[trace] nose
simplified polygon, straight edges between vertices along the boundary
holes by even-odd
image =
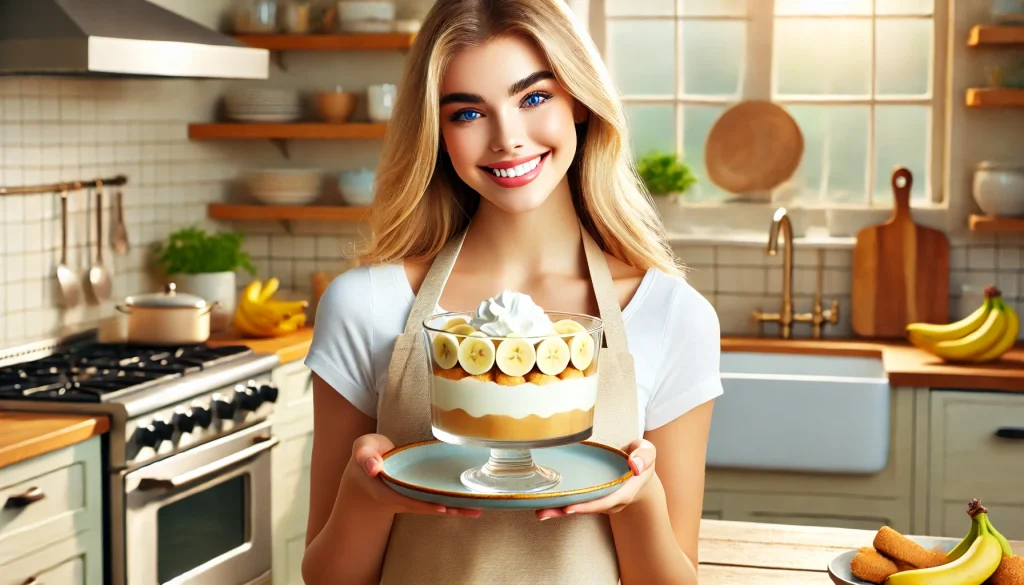
[[[523,147],[523,127],[514,115],[496,115],[491,118],[494,120],[493,133],[491,147],[494,152],[512,152]]]

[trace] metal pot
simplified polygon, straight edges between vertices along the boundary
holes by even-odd
[[[175,283],[167,283],[163,293],[152,293],[127,297],[123,305],[117,305],[117,310],[128,315],[128,343],[154,345],[183,345],[204,343],[210,337],[210,313],[218,303],[209,303],[201,297],[185,293],[177,293]]]

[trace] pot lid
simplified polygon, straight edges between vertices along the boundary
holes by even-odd
[[[204,308],[207,304],[206,300],[201,297],[192,294],[176,292],[176,283],[166,283],[163,293],[150,293],[126,297],[125,302],[127,306],[145,307],[166,308]]]

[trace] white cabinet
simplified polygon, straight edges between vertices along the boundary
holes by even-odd
[[[300,361],[280,365],[273,373],[273,379],[279,390],[273,421],[274,432],[281,442],[275,449],[272,457],[273,479],[272,513],[273,517],[273,585],[302,585],[301,564],[305,547],[306,520],[308,515],[310,470],[313,436],[312,387],[311,371]]]
[[[0,585],[21,585],[27,583],[56,583],[74,585],[103,585],[103,509],[101,453],[101,437],[97,437],[0,469]]]

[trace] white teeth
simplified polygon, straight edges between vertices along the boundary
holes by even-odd
[[[504,177],[515,177],[523,175],[533,170],[539,164],[541,157],[539,156],[532,160],[512,168],[508,169],[490,169],[495,176]]]

